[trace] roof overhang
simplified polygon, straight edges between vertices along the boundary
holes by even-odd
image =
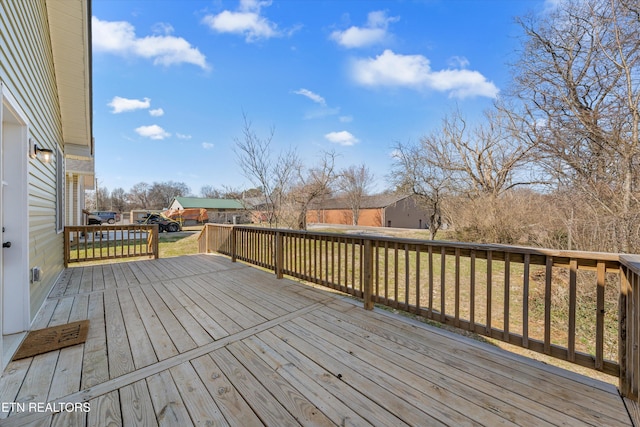
[[[58,91],[63,138],[65,156],[83,157],[87,159],[94,159],[94,144],[92,130],[92,99],[91,0],[66,0],[64,1],[46,1],[47,12],[48,16],[56,80]]]

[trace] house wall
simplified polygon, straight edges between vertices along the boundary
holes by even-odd
[[[245,210],[243,211],[232,210],[218,209],[207,209],[208,218],[208,222],[213,223],[225,224],[229,224],[233,223],[235,217],[236,224],[243,224],[250,223],[252,219],[251,213]]]
[[[410,196],[403,199],[385,208],[385,222],[384,226],[398,228],[426,228],[429,220],[427,213],[416,204],[415,198]]]
[[[310,223],[333,224],[341,224],[352,225],[353,221],[352,211],[349,209],[323,209],[319,210],[312,210],[307,213],[307,222]],[[358,226],[371,226],[378,227],[383,226],[383,210],[379,208],[373,208],[369,209],[361,209],[358,221]]]
[[[59,143],[63,141],[61,119],[49,31],[45,0],[0,1],[0,82],[11,94],[27,117],[29,136],[41,146],[56,151]],[[63,234],[56,231],[56,161],[47,164],[37,159],[28,159],[28,238],[29,269],[38,265],[42,270],[42,281],[30,284],[30,303],[32,320],[63,267]]]
[[[174,199],[168,209],[171,210],[181,210],[185,208],[180,204],[180,202],[179,201]]]

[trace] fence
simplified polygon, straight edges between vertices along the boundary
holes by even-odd
[[[158,258],[158,225],[148,225],[136,224],[134,225],[102,225],[66,226],[64,230],[64,256],[65,268],[71,263],[146,256]]]
[[[376,303],[418,315],[619,377],[621,394],[637,400],[640,368],[639,362],[640,323],[638,289],[640,285],[640,257],[617,254],[551,250],[499,245],[487,245],[389,238],[208,224],[199,237],[200,252],[216,252],[272,270],[280,277],[287,275],[342,291],[363,299],[365,308],[370,309]]]

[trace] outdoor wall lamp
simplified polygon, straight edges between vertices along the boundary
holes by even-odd
[[[38,158],[45,163],[50,163],[53,158],[53,150],[39,147],[36,142],[32,139],[29,140],[30,147],[29,152],[29,156],[33,159]]]

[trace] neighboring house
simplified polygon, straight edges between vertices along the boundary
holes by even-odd
[[[428,228],[429,214],[416,203],[416,196],[380,194],[382,195],[364,196],[361,203],[360,211],[357,225],[364,226],[408,228]],[[340,224],[353,225],[353,213],[348,201],[344,198],[333,198],[322,202],[310,209],[307,215],[307,223],[334,224]]]
[[[92,131],[90,0],[47,1],[43,0],[15,1],[1,0],[0,5],[0,84],[1,108],[0,193],[1,199],[0,216],[3,246],[0,257],[0,326],[2,333],[0,352],[3,356],[3,368],[19,342],[20,333],[30,329],[30,325],[63,268],[63,231],[65,224],[81,224],[85,189],[94,188],[94,147]]]
[[[189,197],[175,197],[169,207],[170,210],[197,209],[206,209],[208,218],[208,222],[215,223],[244,223],[249,222],[249,213],[242,201],[233,199],[217,199]]]

